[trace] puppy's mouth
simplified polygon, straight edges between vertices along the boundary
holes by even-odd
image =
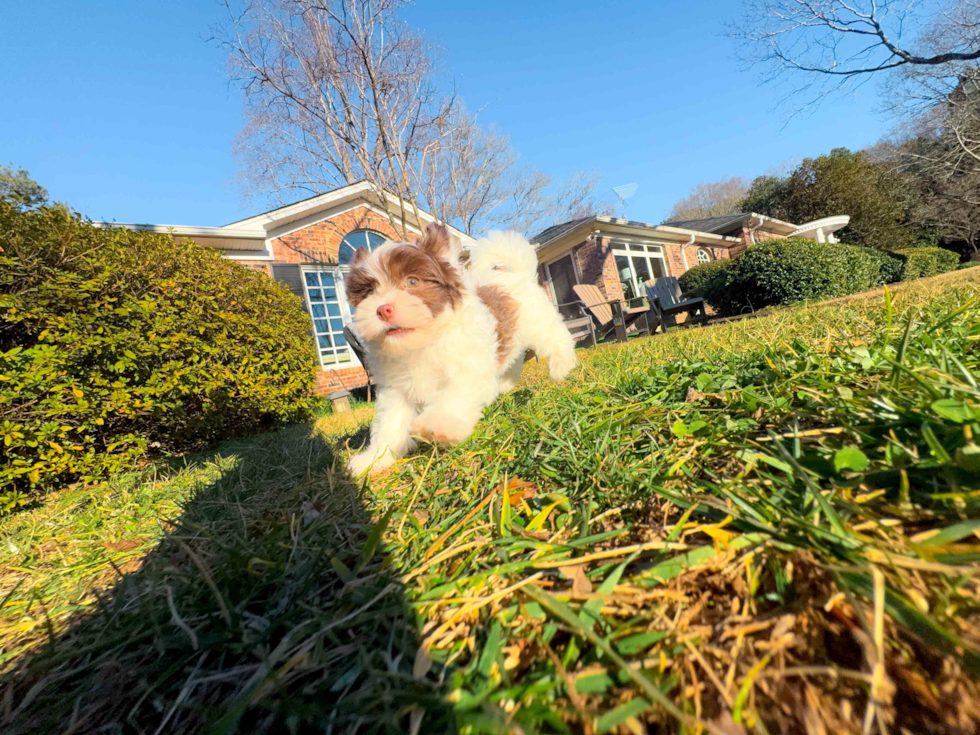
[[[385,338],[392,337],[396,337],[400,336],[405,335],[414,331],[414,329],[410,328],[395,327],[387,330],[384,336]]]

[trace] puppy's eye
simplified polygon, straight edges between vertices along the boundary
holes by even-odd
[[[413,288],[419,286],[419,279],[412,277],[408,277],[406,281],[407,286]]]

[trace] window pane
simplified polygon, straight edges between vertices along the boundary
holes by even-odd
[[[318,344],[321,349],[329,349],[332,345],[331,340],[329,335],[318,335]]]
[[[666,276],[666,271],[665,264],[663,260],[659,258],[652,258],[651,261],[653,265],[654,272],[655,278],[661,278]]]
[[[324,289],[323,291],[324,297],[323,295],[324,300],[330,301],[331,300],[336,300],[336,291],[333,289]]]
[[[322,364],[327,365],[332,364],[337,362],[336,358],[332,352],[323,352],[321,354]]]
[[[632,279],[632,269],[631,269],[628,256],[617,255],[615,257],[615,261],[620,280],[624,281]]]
[[[710,257],[707,251],[703,249],[699,249],[697,252],[697,259],[699,264],[706,263],[710,261]]]
[[[320,275],[321,282],[323,286],[328,287],[333,287],[335,282],[334,281],[334,275],[323,271]]]
[[[304,275],[307,286],[314,287],[318,285],[317,278],[317,274],[312,272],[306,272]]]
[[[648,264],[649,262],[647,258],[643,257],[633,257],[632,260],[636,273],[638,283],[641,284],[650,279],[651,275]]]
[[[336,353],[338,362],[345,362],[350,361],[350,356],[348,350],[344,349],[338,349]]]
[[[341,315],[340,309],[338,304],[334,303],[328,303],[327,306],[328,314],[332,317],[340,317]]]
[[[367,236],[370,249],[372,250],[378,247],[386,242],[386,239],[381,235],[377,233],[373,232],[368,232]]]
[[[315,319],[314,322],[315,331],[318,333],[325,333],[329,331],[327,319]]]
[[[336,346],[341,347],[346,346],[347,342],[345,337],[342,332],[338,334],[334,335],[334,342]]]
[[[344,327],[342,319],[331,319],[330,322],[331,330],[337,332],[342,332]]]
[[[309,289],[308,294],[309,292],[309,297],[311,301],[321,301],[323,298],[322,293],[320,289]]]
[[[323,304],[311,304],[311,308],[312,314],[314,318],[321,317],[321,318],[326,316],[326,312]]]

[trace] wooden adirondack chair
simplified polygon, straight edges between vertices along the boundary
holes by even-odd
[[[563,323],[572,336],[576,346],[591,347],[597,345],[597,339],[593,319],[583,301],[576,301],[563,304],[559,304],[558,308],[563,317]],[[588,340],[584,345],[578,345],[579,341]]]
[[[708,319],[703,298],[697,298],[682,300],[681,293],[677,278],[670,276],[648,281],[644,284],[649,302],[663,324],[664,332],[670,326],[677,326],[676,315],[687,312],[688,317],[684,325],[704,324]]]
[[[648,306],[625,308],[621,300],[609,300],[596,285],[573,285],[574,291],[595,319],[598,325],[596,331],[603,339],[613,333],[618,341],[627,341],[627,331],[633,329],[640,334],[651,334],[655,329],[655,324],[651,326],[648,320],[651,310]]]

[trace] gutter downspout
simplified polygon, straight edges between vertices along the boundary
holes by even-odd
[[[695,235],[691,235],[689,241],[681,245],[681,250],[682,260],[685,268],[685,272],[690,269],[688,261],[686,257],[685,247],[694,245],[695,241]]]
[[[761,215],[756,215],[759,220],[758,224],[753,227],[749,229],[749,236],[750,244],[756,244],[754,236],[754,232],[762,226],[764,222],[765,218]]]

